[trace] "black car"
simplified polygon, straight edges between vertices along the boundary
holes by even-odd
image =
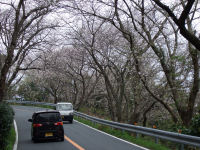
[[[64,141],[64,132],[62,119],[60,113],[57,111],[38,111],[40,112],[36,112],[32,115],[32,119],[27,120],[30,122],[32,122],[32,127],[31,132],[32,140],[35,142],[39,140],[46,139],[57,139],[63,141]]]

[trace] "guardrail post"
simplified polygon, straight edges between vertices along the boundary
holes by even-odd
[[[122,129],[122,130],[123,135],[125,131]]]
[[[155,139],[155,143],[158,144],[159,142],[159,138],[156,137]]]
[[[180,150],[184,150],[184,144],[181,144],[180,146]]]
[[[136,134],[136,138],[139,138],[139,134],[137,132]]]

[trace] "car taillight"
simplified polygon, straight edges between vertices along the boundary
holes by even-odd
[[[43,125],[41,124],[33,124],[33,127],[41,127]]]
[[[58,122],[53,124],[57,126],[58,125],[63,125],[63,122]]]

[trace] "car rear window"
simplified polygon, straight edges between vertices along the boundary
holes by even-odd
[[[51,113],[43,113],[37,114],[35,118],[35,122],[54,122],[61,121],[61,117],[59,113],[53,113],[55,112]]]
[[[57,110],[65,111],[72,110],[73,110],[73,108],[72,104],[58,104],[57,106]]]

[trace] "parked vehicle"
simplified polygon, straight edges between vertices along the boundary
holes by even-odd
[[[56,110],[60,112],[61,116],[63,121],[70,121],[68,122],[73,123],[73,105],[71,103],[61,102],[59,103],[57,103],[56,108]]]
[[[31,135],[34,142],[45,139],[57,139],[63,141],[64,141],[64,131],[63,124],[61,116],[59,112],[54,110],[52,111],[48,111],[48,110],[46,111],[40,111],[33,113],[32,118],[33,119],[28,119],[29,122],[32,122]]]

